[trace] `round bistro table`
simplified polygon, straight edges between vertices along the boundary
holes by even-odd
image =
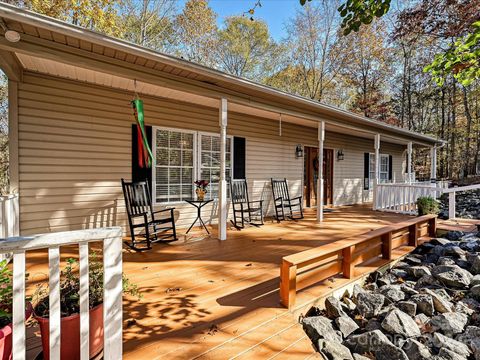
[[[197,217],[188,229],[186,233],[187,234],[196,223],[198,220],[209,235],[210,233],[207,228],[201,217],[201,211],[202,207],[215,200],[213,199],[206,199],[202,200],[192,199],[185,199],[186,202],[193,206],[197,208]]]

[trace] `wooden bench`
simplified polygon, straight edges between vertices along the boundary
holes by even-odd
[[[355,266],[362,263],[381,257],[386,260],[392,260],[392,251],[405,245],[415,247],[421,242],[427,241],[436,235],[436,215],[426,215],[419,217],[413,218],[403,222],[376,229],[372,231],[287,256],[283,257],[280,272],[280,293],[281,303],[290,309],[294,306],[298,289],[304,288],[310,284],[324,280],[332,276],[340,274],[349,279],[355,277]]]

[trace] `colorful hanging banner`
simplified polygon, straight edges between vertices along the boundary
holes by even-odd
[[[138,154],[139,168],[150,168],[152,165],[153,155],[149,145],[145,129],[144,116],[143,101],[139,99],[136,99],[131,101],[132,106],[134,111],[134,115],[137,123],[137,139],[138,149],[137,147]]]

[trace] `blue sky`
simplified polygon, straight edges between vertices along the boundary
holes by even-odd
[[[261,8],[256,7],[255,18],[264,20],[268,24],[271,35],[275,40],[280,40],[284,35],[283,27],[290,17],[295,14],[296,10],[300,9],[301,7],[298,0],[261,0],[262,6]],[[210,0],[210,6],[219,16],[218,20],[219,26],[223,23],[223,18],[234,15],[241,15],[255,4],[256,0]],[[182,9],[185,2],[185,0],[178,0],[178,10]]]

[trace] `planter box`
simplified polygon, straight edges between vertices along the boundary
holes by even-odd
[[[80,360],[80,315],[76,314],[71,316],[61,318],[61,359],[70,360]],[[90,330],[89,334],[90,350],[90,358],[99,354],[103,348],[103,337],[104,333],[103,324],[103,303],[90,310]],[[49,360],[49,319],[35,316],[35,318],[39,324],[42,340],[43,356],[44,360]]]

